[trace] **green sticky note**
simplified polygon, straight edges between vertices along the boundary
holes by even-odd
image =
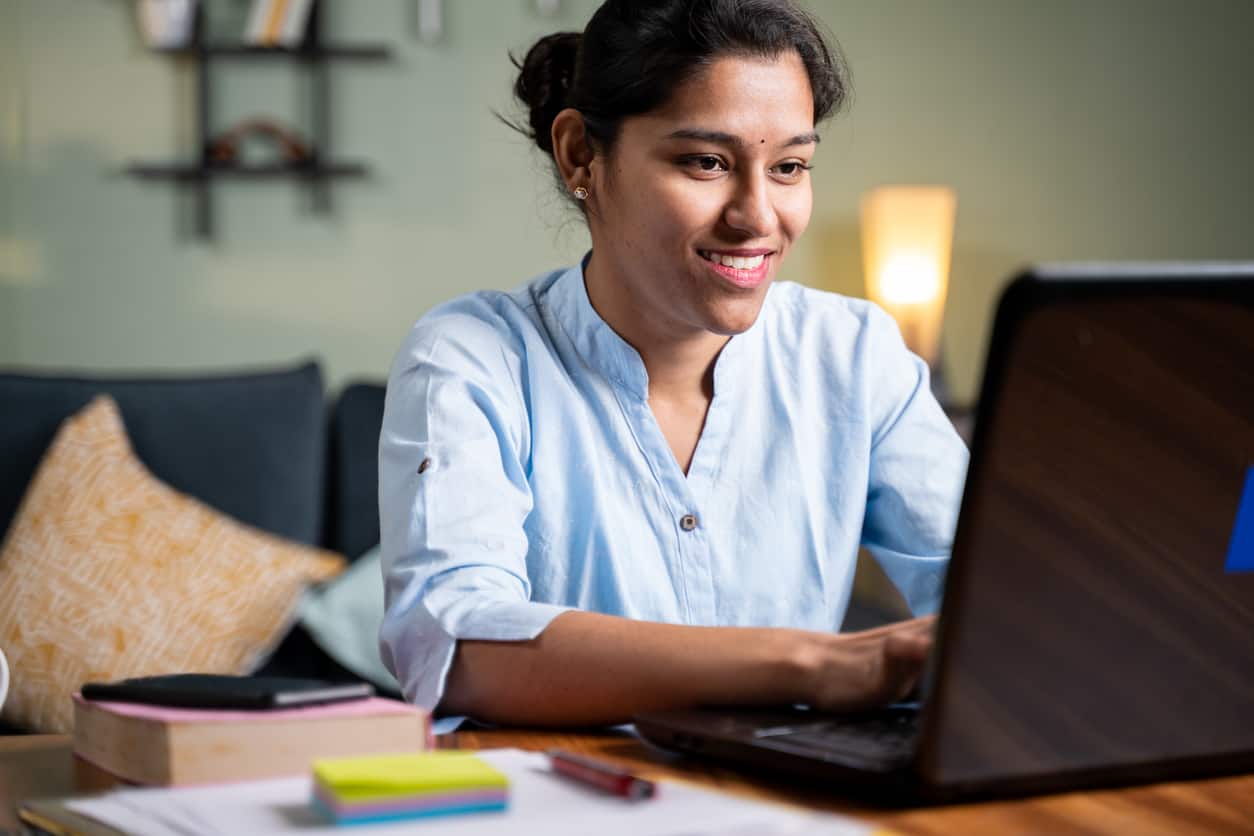
[[[424,753],[364,756],[316,760],[312,766],[315,780],[340,800],[348,803],[401,796],[447,793],[453,791],[494,789],[503,790],[508,788],[508,780],[505,775],[469,751],[442,750]]]

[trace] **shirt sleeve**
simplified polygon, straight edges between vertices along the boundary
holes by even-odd
[[[900,591],[916,616],[938,610],[969,459],[967,449],[932,393],[928,366],[905,346],[895,322],[879,308],[871,306],[867,324],[866,375],[872,431],[867,505],[861,540]]]
[[[432,711],[440,700],[458,639],[523,640],[534,638],[565,608],[531,602],[526,565],[527,539],[522,525],[533,504],[522,453],[529,443],[528,421],[517,384],[521,360],[503,329],[472,315],[441,315],[420,320],[398,354],[389,376],[379,451],[379,495],[385,612],[380,634],[380,652],[385,665],[395,675],[408,701]]]

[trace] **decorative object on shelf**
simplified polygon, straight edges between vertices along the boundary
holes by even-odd
[[[418,0],[418,31],[420,39],[429,43],[435,42],[441,39],[443,35],[443,0]]]
[[[192,38],[183,48],[169,51],[194,57],[197,77],[194,112],[197,142],[193,158],[185,161],[131,163],[125,172],[138,178],[175,181],[193,192],[195,200],[196,232],[205,239],[212,235],[209,181],[218,176],[252,179],[298,178],[310,186],[315,211],[330,210],[330,177],[364,177],[369,171],[361,162],[335,160],[331,154],[330,107],[327,62],[332,59],[382,60],[390,56],[386,45],[336,45],[323,43],[321,32],[321,0],[308,0],[307,21],[303,29],[303,38],[296,43],[265,46],[249,43],[210,43],[205,40],[205,16],[203,6],[196,7]],[[211,138],[212,123],[210,87],[214,60],[297,60],[310,74],[311,115],[307,141],[265,120],[250,120],[242,134],[228,133]],[[252,162],[241,158],[238,147],[240,138],[257,134],[267,135],[278,143],[283,156],[278,161]],[[266,0],[282,16],[296,12],[294,5],[278,6],[279,0]],[[288,4],[297,4],[303,0],[288,0]]]
[[[945,186],[910,186],[895,185],[876,188],[862,195],[860,206],[863,258],[868,297],[882,307],[896,319],[908,347],[928,364],[932,371],[933,387],[938,396],[944,392],[940,366],[940,337],[948,284],[956,203],[955,191]]]
[[[304,42],[313,6],[315,0],[253,0],[243,39],[245,43],[266,47],[296,48]]]
[[[146,45],[155,49],[177,49],[185,47],[192,41],[198,5],[197,0],[139,0],[137,9],[141,31]]]
[[[554,16],[560,12],[560,0],[535,0],[536,11],[543,16]]]
[[[260,118],[254,118],[245,121],[224,132],[211,142],[208,153],[209,162],[216,165],[239,165],[242,161],[241,148],[245,141],[251,137],[260,137],[270,140],[278,148],[282,162],[291,165],[300,165],[308,163],[312,157],[305,143],[291,130],[284,127],[273,121]]]

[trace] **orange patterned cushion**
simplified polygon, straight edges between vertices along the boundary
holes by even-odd
[[[72,695],[83,682],[176,672],[248,673],[262,662],[293,622],[298,601],[306,585],[335,576],[345,563],[339,555],[296,544],[240,523],[157,480],[133,454],[115,401],[103,394],[63,424],[28,488],[0,555],[0,642],[12,669],[11,690],[2,710],[6,720],[42,732],[69,732],[72,728]]]

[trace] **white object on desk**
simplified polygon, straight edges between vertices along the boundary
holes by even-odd
[[[10,673],[7,661],[2,649],[0,649],[0,710],[2,710],[8,692],[10,677]]]
[[[535,833],[547,836],[659,836],[715,834],[730,836],[867,836],[876,826],[848,818],[721,794],[680,783],[664,782],[655,800],[632,802],[596,791],[552,772],[543,754],[510,749],[481,751],[477,754],[510,777],[509,809],[502,813],[484,813],[373,824],[353,829],[370,836],[396,836],[418,832],[432,836],[475,836],[505,833]],[[345,830],[318,817],[310,806],[311,779],[290,778],[204,787],[118,790],[103,796],[67,802],[68,808],[135,836],[191,836],[195,834],[303,834],[307,836],[344,836]]]

